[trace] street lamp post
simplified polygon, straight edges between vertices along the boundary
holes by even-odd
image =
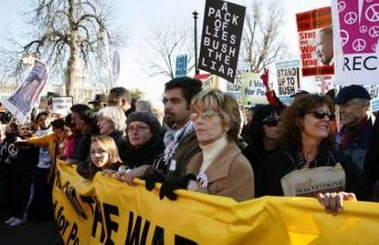
[[[193,14],[194,22],[194,41],[195,57],[195,74],[197,75],[199,74],[198,65],[197,47],[197,22],[198,14],[195,9],[195,11],[191,14]]]

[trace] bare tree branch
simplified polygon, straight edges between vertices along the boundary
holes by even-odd
[[[241,59],[246,62],[250,62],[251,71],[259,73],[264,68],[279,59],[287,55],[287,45],[282,38],[279,30],[283,25],[283,11],[280,6],[280,2],[276,0],[264,3],[257,0],[251,8],[247,12],[245,19],[245,23],[241,47]]]
[[[60,1],[54,0],[37,0],[31,11],[28,11],[27,17],[29,17],[28,23],[32,27],[29,36],[29,42],[23,45],[16,46],[16,41],[12,41],[12,49],[17,50],[14,54],[14,59],[19,61],[24,54],[31,53],[36,53],[42,59],[45,59],[52,69],[49,71],[56,75],[65,74],[66,95],[74,95],[75,85],[78,81],[75,72],[83,63],[85,69],[89,68],[87,64],[97,64],[96,60],[102,55],[98,54],[104,52],[103,37],[99,34],[104,31],[114,47],[118,45],[117,40],[112,40],[114,35],[118,41],[124,39],[120,29],[116,32],[108,23],[114,12],[113,8],[102,1],[94,0],[64,0]],[[92,67],[95,74],[100,67]],[[7,49],[1,49],[0,53],[4,53]],[[21,68],[18,61],[17,68]]]
[[[177,55],[182,54],[188,54],[188,62],[192,61],[194,54],[192,43],[193,37],[190,26],[186,24],[179,24],[175,21],[171,21],[170,23],[156,23],[156,26],[151,26],[148,36],[144,38],[144,46],[142,49],[142,55],[143,63],[148,64],[148,68],[145,72],[150,76],[164,75],[172,79],[175,75],[175,64]]]

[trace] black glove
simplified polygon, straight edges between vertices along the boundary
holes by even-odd
[[[173,177],[167,178],[163,184],[162,185],[159,194],[160,199],[163,199],[165,195],[168,199],[172,200],[176,200],[177,196],[174,192],[174,190],[181,189],[187,189],[188,184],[190,180],[195,180],[196,182],[196,176],[193,174],[186,174],[186,175],[178,177]]]
[[[154,171],[143,176],[141,179],[145,180],[145,186],[146,190],[151,191],[155,186],[155,185],[157,182],[162,183],[165,179],[165,178],[164,174],[156,170],[154,170]]]

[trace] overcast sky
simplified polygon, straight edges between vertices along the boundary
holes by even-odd
[[[168,80],[164,78],[149,78],[142,70],[135,58],[138,54],[141,37],[148,29],[151,23],[167,23],[167,21],[175,21],[180,20],[180,22],[193,23],[193,18],[191,13],[195,10],[199,13],[198,25],[200,34],[202,25],[204,6],[205,8],[205,0],[132,0],[128,1],[122,0],[109,0],[117,6],[118,11],[115,20],[118,24],[126,28],[128,38],[127,47],[120,50],[121,70],[118,84],[130,88],[139,88],[146,91],[151,99],[153,97],[158,98],[161,94],[156,91],[163,91],[163,84]],[[331,0],[281,0],[277,1],[282,4],[285,14],[287,39],[290,40],[291,49],[294,53],[298,52],[298,47],[295,18],[296,13],[310,10],[319,7],[330,6]],[[25,9],[27,0],[10,0],[3,1],[0,10],[0,16],[2,16],[2,20],[0,24],[0,33],[4,33],[4,30],[11,29],[19,31],[26,27],[22,25],[22,18],[21,14]],[[230,0],[230,2],[246,6],[249,1],[241,0]]]

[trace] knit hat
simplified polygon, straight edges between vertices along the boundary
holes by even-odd
[[[155,116],[148,112],[144,112],[140,111],[138,112],[134,112],[129,115],[126,121],[127,127],[129,127],[129,125],[131,122],[138,121],[142,122],[148,125],[151,131],[154,136],[159,136],[161,132],[161,126],[158,120]]]

